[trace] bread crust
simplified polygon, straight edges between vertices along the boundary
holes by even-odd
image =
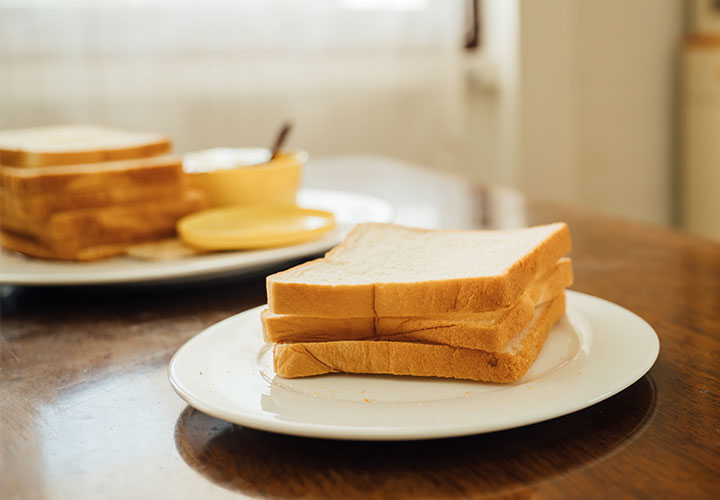
[[[514,263],[500,275],[430,281],[337,285],[282,281],[282,277],[287,271],[268,276],[266,283],[269,307],[273,313],[332,318],[365,317],[374,316],[385,317],[438,315],[453,312],[477,312],[497,310],[515,303],[532,280],[550,270],[560,258],[571,250],[570,234],[566,223],[555,223],[556,228],[548,238]],[[342,243],[326,254],[325,260],[341,251],[358,227]],[[324,259],[319,259],[293,268],[298,269]],[[428,232],[433,230],[416,230]]]
[[[126,251],[127,244],[102,245],[95,245],[77,249],[55,248],[36,240],[6,231],[0,229],[0,244],[4,249],[17,252],[34,257],[53,260],[63,260],[89,262],[121,255]]]
[[[66,192],[59,195],[43,194],[18,195],[13,192],[0,188],[0,212],[3,217],[10,217],[15,219],[39,222],[48,218],[55,213],[70,210],[99,208],[116,205],[136,203],[161,199],[182,199],[183,195],[186,190],[184,183],[178,182],[169,183],[153,183],[134,187],[130,189],[126,186],[118,187],[114,185],[96,189]]]
[[[143,203],[58,212],[42,223],[3,217],[0,221],[0,226],[3,231],[2,246],[34,257],[75,260],[92,260],[122,253],[129,244],[171,237],[175,234],[175,224],[180,217],[204,208],[207,203],[204,193],[197,190],[189,190],[180,197]]]
[[[513,335],[532,320],[536,306],[558,297],[573,281],[573,273],[570,259],[562,258],[553,269],[533,282],[517,302],[508,308],[496,311],[415,317],[330,318],[321,318],[292,315],[275,315],[267,309],[261,313],[265,342],[308,342],[350,340],[385,340],[427,342],[476,349],[499,351],[507,345]]]
[[[183,182],[182,158],[173,154],[155,157],[124,161],[114,161],[79,165],[48,167],[23,168],[8,166],[0,166],[0,185],[4,191],[18,195],[37,195],[41,194],[58,196],[67,193],[85,192],[98,189],[104,189],[111,185],[115,189],[131,190],[154,183],[166,184]]]
[[[171,149],[173,142],[165,135],[122,131],[93,126],[60,126],[6,131],[0,133],[0,164],[8,166],[23,167],[32,167],[70,165],[134,159],[150,157],[168,153]],[[40,141],[54,138],[53,142],[58,142],[57,133],[70,132],[87,136],[93,140],[84,146],[69,145],[64,151],[58,148],[40,145],[24,146],[18,143],[18,134],[27,137],[33,135]],[[117,138],[118,134],[125,135],[124,144],[112,144]],[[110,142],[103,144],[103,137],[110,138]]]
[[[277,375],[286,378],[304,377],[337,372],[440,377],[502,383],[514,382],[522,378],[537,357],[552,326],[563,316],[565,309],[565,293],[540,307],[533,322],[513,340],[514,350],[507,349],[497,352],[461,348],[444,345],[412,342],[377,341],[350,341],[274,344],[274,369]]]

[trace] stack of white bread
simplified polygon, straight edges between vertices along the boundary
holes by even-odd
[[[274,369],[278,376],[290,378],[340,372],[442,377],[504,383],[519,380],[536,359],[552,326],[565,314],[565,288],[573,283],[571,259],[563,257],[571,248],[570,234],[564,223],[501,231],[422,230],[387,224],[359,224],[340,245],[327,253],[324,257],[267,277],[268,308],[261,313],[265,340],[274,343]]]
[[[175,234],[175,223],[181,217],[206,206],[205,194],[187,187],[180,157],[167,154],[172,146],[170,140],[163,135],[77,125],[0,131],[0,242],[4,248],[40,258],[87,261],[122,254],[130,244],[170,237]]]

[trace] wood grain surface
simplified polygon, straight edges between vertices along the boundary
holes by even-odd
[[[401,223],[427,221],[443,227],[509,227],[563,220],[570,224],[574,246],[572,254],[576,278],[574,289],[602,297],[638,313],[654,327],[661,340],[660,356],[650,372],[626,390],[605,401],[571,415],[512,430],[462,438],[409,442],[355,442],[309,439],[267,433],[229,424],[188,407],[172,390],[165,375],[170,357],[183,342],[217,321],[265,302],[264,276],[237,277],[209,282],[155,286],[72,288],[3,287],[1,314],[0,498],[160,498],[401,499],[499,498],[512,499],[575,498],[714,498],[720,490],[720,244],[669,230],[530,200],[508,189],[475,187],[464,180],[376,157],[340,157],[309,164],[305,185],[370,193],[394,201]]]

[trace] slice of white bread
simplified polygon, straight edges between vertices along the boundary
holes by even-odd
[[[131,257],[144,260],[159,261],[173,260],[186,257],[205,254],[210,251],[198,249],[185,244],[178,238],[172,238],[134,244],[128,247],[125,253]]]
[[[77,260],[91,260],[104,257],[108,253],[104,247],[113,246],[111,255],[122,253],[129,244],[171,237],[175,234],[175,223],[183,216],[207,207],[206,195],[198,190],[187,190],[182,196],[130,204],[126,204],[97,208],[65,211],[54,214],[44,221],[36,223],[4,217],[0,221],[3,232],[1,243],[3,247],[36,257]],[[103,247],[102,251],[85,251],[95,247]]]
[[[89,262],[121,255],[125,254],[128,243],[116,244],[94,245],[81,248],[71,248],[55,247],[25,236],[2,230],[0,230],[0,244],[4,249],[18,252],[28,256],[54,260],[60,260]]]
[[[8,166],[29,167],[79,164],[149,157],[170,152],[171,142],[169,138],[160,134],[121,130],[89,125],[64,125],[59,126],[30,128],[0,131],[0,164]]]
[[[181,199],[187,189],[184,183],[179,179],[177,181],[157,182],[134,186],[130,189],[125,185],[116,186],[110,185],[94,189],[64,192],[60,194],[39,194],[19,195],[11,191],[0,188],[0,214],[5,217],[36,222],[44,220],[58,212],[81,209],[87,209],[165,199]]]
[[[19,196],[40,195],[61,196],[67,193],[78,193],[107,188],[111,186],[116,190],[132,190],[151,184],[166,184],[184,182],[185,177],[182,168],[182,158],[173,154],[148,158],[65,166],[25,168],[0,166],[0,185],[5,193],[13,193]]]
[[[563,316],[565,309],[565,297],[564,293],[557,298],[538,307],[533,321],[513,338],[506,348],[499,352],[469,349],[427,343],[383,341],[348,341],[278,344],[274,346],[274,370],[279,377],[292,378],[342,372],[349,373],[384,374],[441,377],[503,383],[519,380],[527,371],[539,354],[551,328]]]
[[[429,316],[454,312],[476,312],[496,310],[516,303],[531,281],[550,270],[571,247],[569,231],[566,224],[558,223],[522,229],[500,231],[424,230],[388,224],[369,223],[358,225],[343,242],[321,258],[267,277],[268,308],[275,314],[292,314],[302,316],[337,318]]]
[[[536,306],[557,297],[574,280],[570,258],[562,258],[551,271],[533,281],[517,303],[507,309],[477,313],[454,313],[429,317],[322,318],[315,318],[291,315],[275,315],[267,309],[261,313],[265,342],[308,342],[350,340],[386,340],[426,342],[475,349],[498,351],[506,347],[512,336],[532,320]]]

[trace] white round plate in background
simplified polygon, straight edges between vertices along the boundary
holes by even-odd
[[[358,193],[340,191],[301,189],[298,194],[298,203],[301,207],[328,210],[336,216],[337,228],[320,239],[297,245],[260,250],[211,253],[164,261],[143,260],[129,257],[120,257],[94,262],[67,262],[30,258],[10,251],[0,251],[0,283],[18,285],[64,286],[69,285],[105,285],[131,283],[158,283],[181,280],[239,276],[277,267],[280,263],[322,253],[340,243],[350,229],[360,222],[390,222],[394,214],[394,207],[384,200]]]

